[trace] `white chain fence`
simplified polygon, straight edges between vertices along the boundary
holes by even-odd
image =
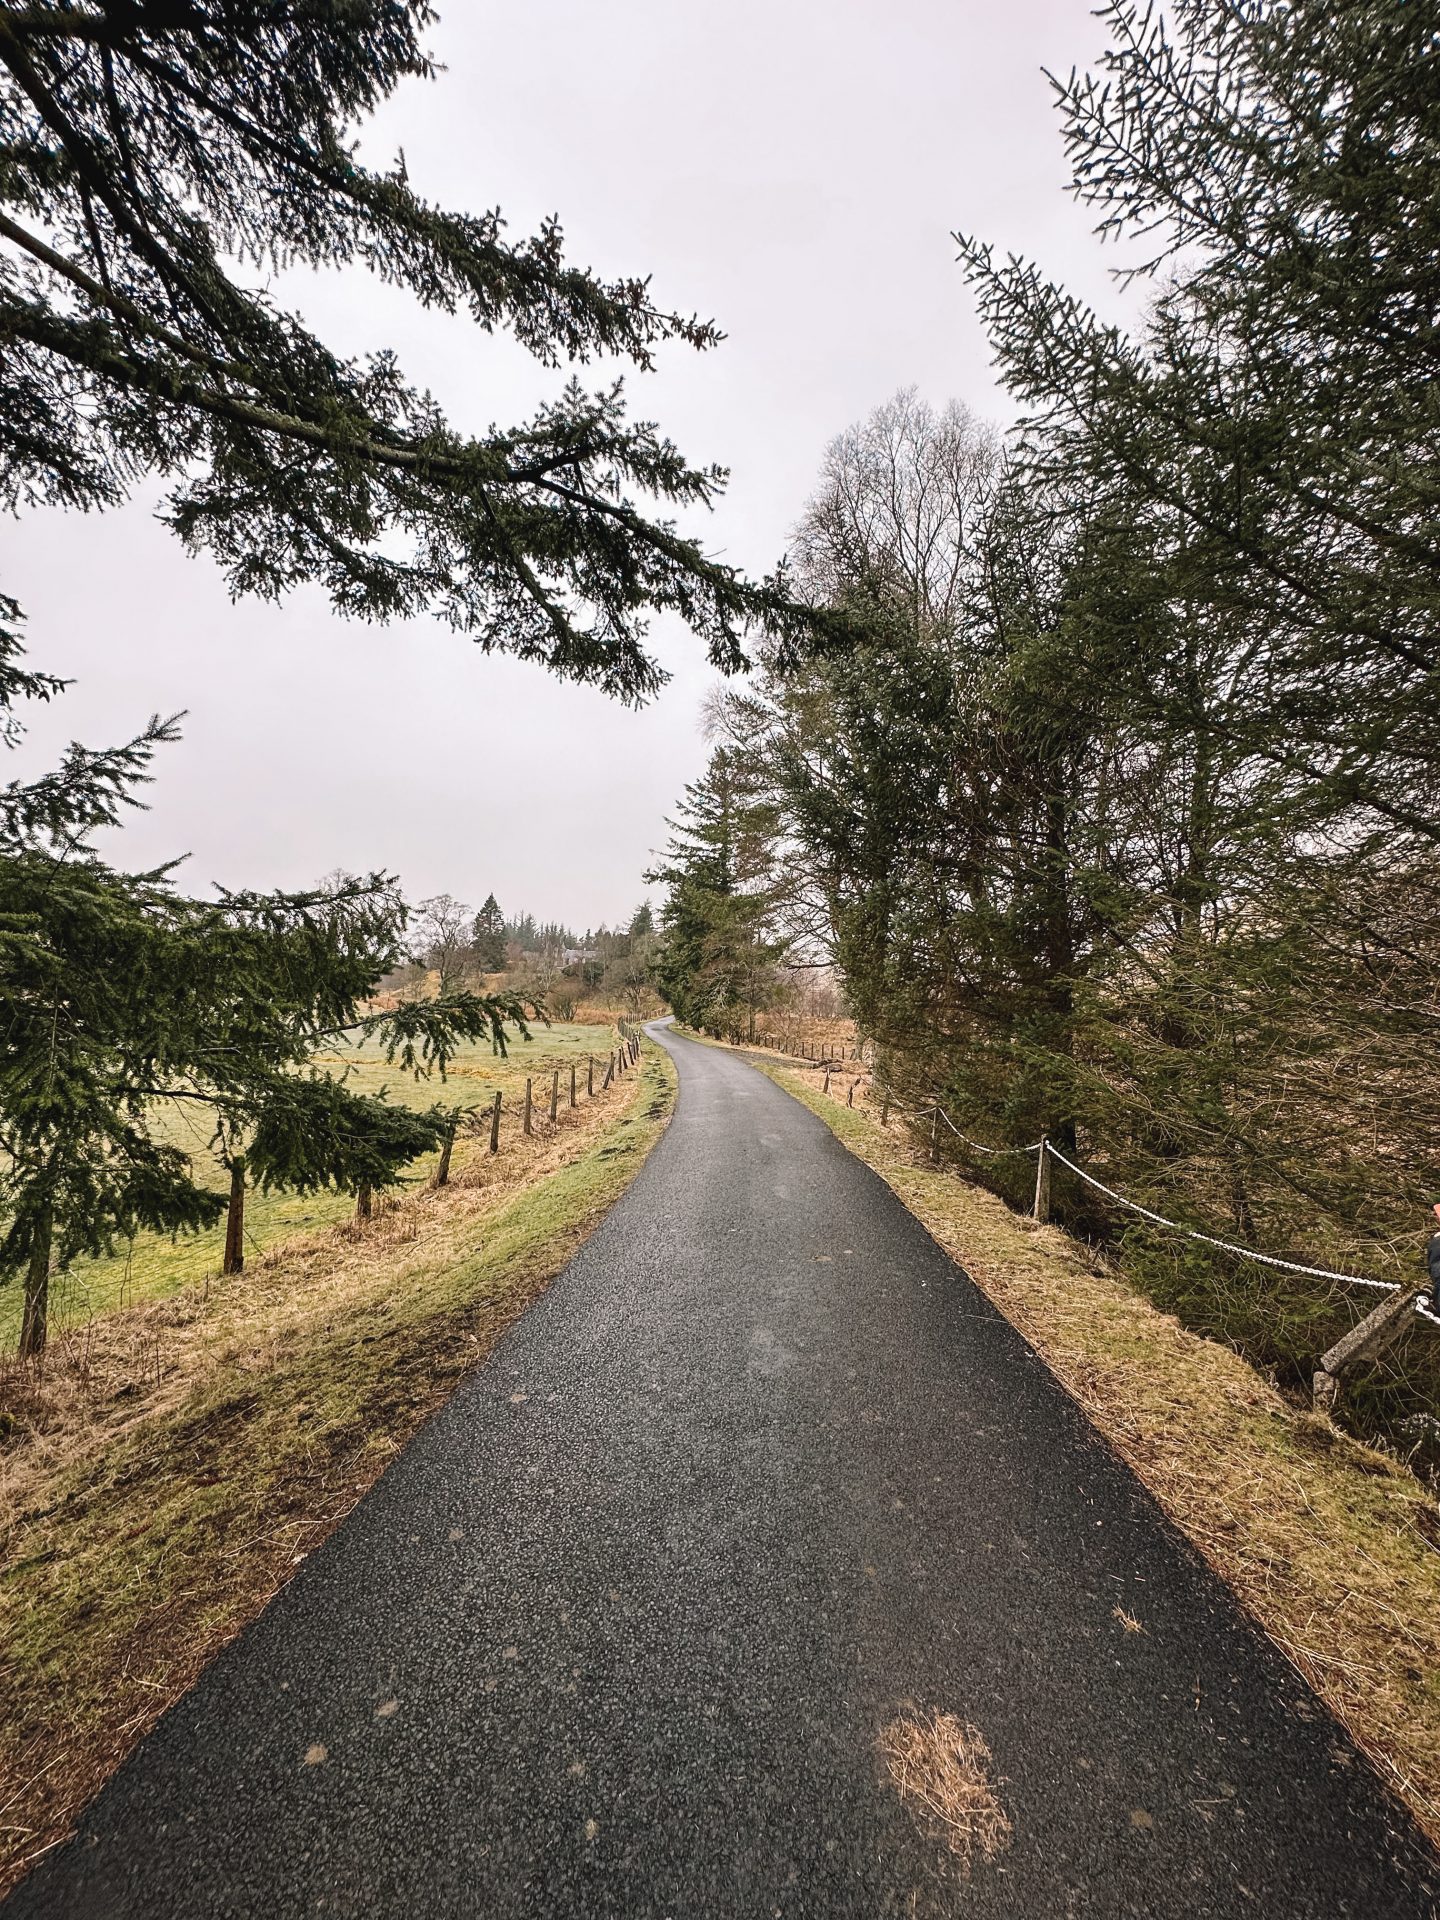
[[[1278,1257],[1177,1222],[1109,1186],[1059,1151],[1047,1137],[1024,1146],[995,1149],[964,1134],[938,1103],[916,1110],[889,1106],[898,1116],[916,1122],[932,1121],[932,1128],[941,1121],[966,1148],[989,1157],[1046,1155],[1116,1204],[1161,1227],[1189,1239],[1273,1270],[1392,1294],[1407,1291],[1398,1283],[1312,1266]],[[1423,1297],[1416,1302],[1415,1314],[1440,1328],[1440,1316]]]
[[[941,1123],[969,1150],[989,1158],[1046,1155],[1117,1205],[1166,1230],[1269,1269],[1390,1294],[1410,1291],[1401,1284],[1287,1260],[1177,1222],[1111,1187],[1059,1151],[1047,1136],[1023,1146],[996,1148],[966,1135],[937,1101],[917,1109],[902,1108],[884,1092],[884,1111],[917,1124],[930,1121],[933,1146]],[[1434,1310],[1435,1300],[1422,1293],[1415,1302],[1415,1314],[1440,1328],[1440,1314]],[[833,1066],[824,1059],[812,1063],[825,1068],[827,1083]],[[834,1065],[843,1074],[843,1061]]]

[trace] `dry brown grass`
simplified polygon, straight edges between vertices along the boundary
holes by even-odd
[[[757,1046],[763,1049],[772,1047],[779,1052],[810,1045],[817,1053],[825,1048],[839,1055],[848,1054],[858,1044],[858,1032],[854,1022],[847,1018],[822,1019],[789,1012],[759,1017]]]
[[[236,1280],[105,1316],[52,1355],[42,1376],[12,1371],[5,1384],[11,1428],[0,1465],[0,1893],[58,1838],[139,1738],[351,1508],[413,1432],[555,1274],[635,1173],[669,1113],[674,1071],[661,1051],[647,1047],[640,1070],[495,1161],[472,1147],[447,1189],[414,1189],[363,1225],[334,1227],[278,1246]]]
[[[898,1794],[927,1838],[941,1845],[967,1877],[976,1851],[992,1860],[1009,1842],[1013,1829],[990,1777],[992,1754],[979,1731],[953,1714],[932,1712],[923,1716],[900,1715],[883,1729],[876,1744]]]
[[[1440,1835],[1440,1522],[1432,1497],[1400,1463],[1355,1441],[1286,1399],[1235,1352],[1187,1331],[1059,1229],[1037,1226],[951,1172],[933,1169],[894,1123],[884,1131],[875,1113],[846,1107],[843,1081],[825,1099],[814,1076],[768,1063],[764,1069],[825,1119],[840,1139],[871,1166],[1028,1339],[1097,1426],[1312,1686],[1437,1843]]]

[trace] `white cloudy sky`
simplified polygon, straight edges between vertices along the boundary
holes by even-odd
[[[420,190],[457,207],[501,206],[516,233],[559,211],[573,257],[608,275],[649,272],[662,302],[716,317],[730,337],[711,355],[672,349],[656,374],[631,383],[632,407],[661,422],[691,459],[732,468],[730,493],[703,530],[712,549],[758,572],[781,556],[827,439],[902,385],[1004,414],[949,234],[959,227],[1037,259],[1080,292],[1107,304],[1107,262],[1069,198],[1058,128],[1041,68],[1093,64],[1103,38],[1085,0],[726,0],[705,9],[665,0],[444,0],[431,46],[447,71],[398,95],[366,138],[372,158],[402,147]],[[678,625],[654,635],[674,681],[641,715],[509,661],[489,659],[437,623],[373,629],[335,619],[321,596],[302,592],[280,608],[230,601],[209,562],[189,558],[139,500],[102,518],[40,513],[0,528],[0,582],[27,607],[32,655],[79,682],[57,711],[36,723],[22,761],[32,766],[71,734],[96,742],[130,732],[151,712],[188,708],[184,742],[163,754],[150,808],[108,852],[139,867],[188,850],[190,885],[304,885],[335,866],[397,870],[412,897],[443,890],[585,925],[628,914],[672,801],[705,760],[696,716],[709,676],[698,647]],[[288,281],[282,293],[343,350],[393,346],[466,428],[518,421],[554,384],[513,349],[455,321],[426,316],[363,276]]]

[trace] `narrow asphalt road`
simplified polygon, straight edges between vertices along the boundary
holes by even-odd
[[[806,1110],[737,1058],[665,1035],[682,1075],[678,1115],[632,1188],[562,1275],[254,1626],[223,1654],[100,1796],[75,1840],[47,1860],[5,1908],[5,1920],[297,1916],[854,1916],[947,1914],[1031,1920],[1426,1916],[1437,1910],[1437,1863],[1352,1746],[1103,1444],[1022,1340],[871,1174]],[[887,1722],[916,1709],[957,1713],[988,1740],[1014,1838],[961,1879],[889,1784],[875,1744]]]

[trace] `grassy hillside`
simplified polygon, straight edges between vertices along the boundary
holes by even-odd
[[[562,1098],[568,1103],[570,1066],[577,1065],[582,1099],[587,1055],[602,1063],[616,1036],[606,1026],[558,1025],[535,1028],[532,1041],[514,1043],[507,1057],[495,1056],[487,1045],[466,1045],[445,1079],[416,1080],[384,1061],[383,1050],[369,1043],[319,1057],[316,1064],[345,1077],[352,1090],[366,1095],[386,1090],[393,1101],[420,1109],[437,1102],[487,1104],[498,1090],[502,1095],[502,1152],[518,1131],[526,1076],[536,1081],[536,1097],[548,1100],[555,1068],[562,1070]],[[203,1285],[219,1276],[225,1233],[223,1220],[207,1232],[174,1240],[147,1233],[109,1259],[83,1260],[51,1282],[52,1333],[83,1325],[93,1315],[168,1296],[184,1286]],[[247,1260],[293,1235],[315,1230],[348,1218],[354,1201],[347,1195],[330,1192],[307,1195],[253,1192],[246,1198]],[[228,1192],[229,1178],[210,1148],[208,1119],[181,1102],[166,1109],[159,1131],[164,1138],[187,1149],[200,1171],[201,1183],[218,1192]],[[0,1286],[0,1353],[14,1352],[23,1309],[23,1289],[18,1283]],[[434,1157],[418,1159],[411,1173],[417,1185],[432,1176]]]
[[[464,1372],[478,1364],[628,1184],[668,1119],[675,1081],[667,1055],[647,1044],[639,1065],[605,1093],[504,1154],[458,1153],[451,1186],[414,1189],[363,1224],[345,1222],[280,1243],[236,1280],[110,1311],[49,1357],[43,1377],[17,1367],[6,1384],[0,1475],[0,1750],[0,1891],[58,1837],[135,1742],[342,1518]]]

